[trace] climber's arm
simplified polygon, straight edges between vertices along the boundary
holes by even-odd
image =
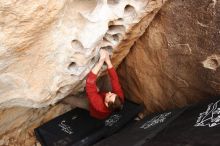
[[[104,63],[106,55],[106,51],[102,50],[100,50],[100,58],[98,62],[93,68],[89,74],[88,74],[86,82],[86,90],[88,97],[92,97],[94,95],[98,95],[98,92],[96,84],[97,76],[98,73]]]
[[[122,102],[124,102],[124,95],[122,90],[121,87],[118,77],[118,76],[111,62],[109,55],[107,56],[106,57],[105,61],[108,67],[108,73],[110,77],[112,89],[112,93],[113,92],[119,96]]]
[[[95,100],[101,100],[101,98],[96,98],[100,96],[98,92],[96,83],[97,77],[97,75],[102,66],[104,62],[104,58],[102,57],[105,56],[100,53],[100,57],[99,61],[93,68],[90,72],[87,77],[86,84],[86,92],[90,102],[90,105],[92,101]]]
[[[101,50],[100,53],[100,57],[99,61],[94,67],[88,75],[87,77],[86,84],[86,92],[88,97],[91,115],[95,117],[100,119],[105,117],[106,116],[110,113],[106,107],[103,101],[103,100],[102,96],[98,93],[97,87],[96,85],[97,75],[103,64],[105,59],[106,53]]]
[[[107,55],[107,51],[103,50],[100,50],[100,58],[97,64],[93,67],[92,71],[96,76],[104,63],[105,59]]]

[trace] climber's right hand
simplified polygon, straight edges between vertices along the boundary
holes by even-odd
[[[107,56],[108,56],[108,52],[106,50],[102,49],[101,49],[99,53],[100,54],[100,58],[99,61],[104,62]]]

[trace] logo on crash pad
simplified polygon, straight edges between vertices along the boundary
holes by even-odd
[[[171,115],[171,112],[167,112],[169,113],[164,113],[157,116],[156,116],[142,125],[140,128],[145,129],[147,129],[160,123],[162,123],[166,120],[169,115]]]
[[[220,100],[219,100],[214,103],[210,103],[208,106],[206,111],[201,113],[200,114],[197,120],[195,125],[194,125],[195,127],[202,126],[207,126],[212,127],[216,126],[220,124]]]
[[[61,130],[68,134],[73,134],[73,130],[71,128],[67,123],[65,120],[63,120],[57,125],[62,128],[61,129]]]
[[[105,121],[105,126],[109,126],[110,127],[119,121],[121,117],[122,116],[118,114],[114,114],[116,115],[113,115]]]

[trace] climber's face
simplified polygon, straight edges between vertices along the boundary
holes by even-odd
[[[111,102],[113,102],[114,104],[115,99],[117,95],[117,94],[111,92],[107,92],[109,93],[106,93],[105,100],[105,104],[108,108],[108,103]]]

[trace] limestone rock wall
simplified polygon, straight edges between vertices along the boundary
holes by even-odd
[[[117,66],[126,55],[136,39],[140,36],[153,18],[154,14],[158,11],[165,2],[164,0],[90,0],[86,1],[78,0],[68,0],[54,1],[50,0],[38,1],[31,0],[27,1],[19,0],[1,0],[0,3],[0,107],[9,107],[17,105],[32,107],[42,107],[55,103],[69,94],[74,94],[82,90],[85,85],[85,78],[87,74],[91,69],[98,59],[98,53],[101,48],[105,48],[113,52],[114,65]]]
[[[220,95],[220,29],[220,1],[208,0],[189,0],[185,1],[179,0],[171,0],[165,4],[155,17],[146,31],[134,45],[126,58],[120,66],[118,70],[123,88],[127,96],[139,102],[143,101],[146,106],[146,111],[149,113],[164,110],[189,104],[205,98],[210,98],[214,96]]]

